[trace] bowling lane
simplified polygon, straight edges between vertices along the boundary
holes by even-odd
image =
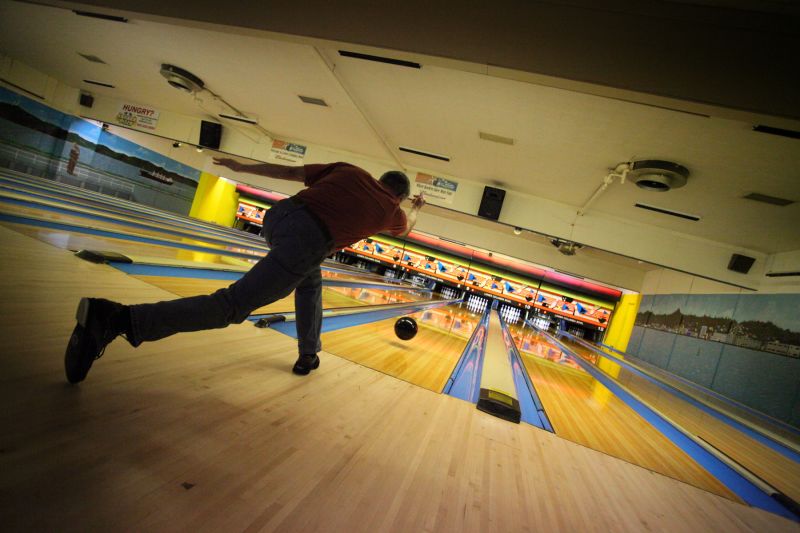
[[[600,358],[599,367],[656,409],[686,429],[709,443],[796,501],[800,501],[800,465],[776,451],[769,448],[737,430],[733,427],[673,395],[640,376],[605,358]],[[582,356],[596,358],[593,353],[586,348],[574,342],[565,342],[569,347]]]
[[[687,385],[661,369],[633,357],[635,364],[648,370],[679,390],[714,407],[718,410],[747,421],[754,425],[762,428],[795,445],[800,447],[800,434],[784,426],[780,422],[773,420],[766,416],[757,416],[746,409],[721,400],[712,395]]]
[[[396,291],[376,289],[364,289],[337,287],[323,287],[322,296],[323,309],[334,309],[372,305],[407,302],[427,299],[424,295],[407,291]],[[208,294],[227,286],[232,282],[223,280],[214,280],[191,278],[132,275],[132,277],[163,289],[177,296],[184,297]],[[294,312],[294,294],[288,296],[256,310],[252,314],[286,313]]]
[[[245,248],[251,253],[265,253],[268,249],[265,243],[259,247],[251,242],[241,241],[237,243],[230,241],[237,240],[226,236],[203,236],[189,230],[184,230],[185,236],[178,235],[172,232],[161,230],[157,226],[147,224],[151,227],[133,227],[122,222],[114,222],[107,220],[95,220],[75,215],[15,205],[1,204],[0,208],[4,214],[36,219],[42,219],[52,222],[63,224],[67,224],[84,228],[107,231],[119,234],[160,240],[169,243],[173,242],[180,243],[191,241],[194,246],[201,246],[210,250],[241,251]]]
[[[461,304],[454,304],[407,315],[415,319],[420,327],[417,335],[409,341],[402,341],[395,336],[394,324],[399,317],[324,333],[322,337],[323,350],[381,372],[436,392],[441,393],[480,318],[480,314],[470,311]]]
[[[512,325],[510,330],[521,355],[526,369],[557,435],[664,475],[674,478],[735,501],[741,500],[609,390],[567,358],[559,347],[531,328]]]

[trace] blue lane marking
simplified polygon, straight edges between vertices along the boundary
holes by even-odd
[[[116,262],[112,261],[107,264],[130,275],[169,277],[175,277],[195,279],[205,279],[234,281],[240,279],[244,273],[240,272],[221,270],[185,267]]]
[[[338,316],[324,317],[322,323],[321,331],[322,333],[378,321],[399,316],[413,314],[428,309],[451,304],[458,300],[443,300],[444,301],[422,303],[410,307],[375,310]],[[277,331],[297,339],[296,326],[294,321],[272,323],[269,328]],[[256,321],[268,315],[251,315],[247,320]]]
[[[486,342],[487,338],[490,309],[487,309],[478,324],[444,388],[442,393],[476,404],[479,398],[480,387]]]
[[[636,398],[620,386],[617,382],[583,359],[550,334],[537,328],[545,336],[559,345],[563,352],[570,357],[594,378],[606,387],[704,468],[749,505],[757,507],[795,521],[800,521],[800,517],[792,513],[769,494],[764,492],[745,477],[674,426],[655,411]]]
[[[607,359],[623,367],[633,373],[647,380],[666,391],[717,419],[735,428],[755,440],[795,462],[800,462],[800,453],[774,440],[754,429],[701,402],[681,391],[643,372],[624,360],[598,350],[583,342],[567,332],[560,332],[564,335],[578,342],[598,355]]]
[[[197,246],[151,238],[122,234],[105,230],[83,227],[71,224],[65,223],[38,220],[20,216],[0,213],[0,221],[24,224],[33,226],[64,230],[75,232],[148,244],[152,244],[195,251],[249,259],[260,259],[258,257],[248,254],[218,249],[213,249]]]
[[[522,421],[546,430],[550,432],[554,432],[553,428],[545,411],[543,405],[525,368],[513,339],[504,320],[500,317],[502,332],[508,353],[518,400],[520,404]]]
[[[800,429],[791,426],[782,421],[773,418],[752,408],[722,395],[714,391],[701,386],[686,379],[680,376],[669,374],[675,379],[701,393],[709,395],[722,402],[739,409],[743,410],[756,417],[795,435],[800,437]],[[610,346],[600,343],[601,346],[625,357],[630,357],[639,360],[639,358],[620,351]]]

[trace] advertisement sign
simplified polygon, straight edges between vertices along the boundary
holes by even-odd
[[[150,107],[140,105],[123,103],[120,107],[115,119],[118,124],[128,127],[144,129],[155,130],[158,122],[160,112]]]
[[[423,193],[428,200],[436,200],[440,203],[452,204],[458,185],[456,182],[443,178],[421,173],[417,173],[415,182],[419,192]]]
[[[302,163],[308,147],[301,145],[275,139],[273,141],[271,149],[271,157],[276,160],[292,163]]]

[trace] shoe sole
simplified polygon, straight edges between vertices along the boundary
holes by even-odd
[[[80,302],[76,312],[76,319],[79,325],[86,328],[88,322],[88,318],[90,307],[90,299],[85,297],[80,300]]]

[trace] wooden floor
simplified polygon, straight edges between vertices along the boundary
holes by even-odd
[[[319,370],[304,379],[290,373],[295,347],[291,338],[245,324],[214,331],[178,335],[134,350],[121,339],[112,344],[81,386],[64,384],[62,360],[79,296],[93,293],[131,303],[167,299],[170,294],[106,266],[81,261],[65,251],[0,227],[0,290],[0,423],[0,523],[4,531],[581,531],[798,531],[793,523],[589,449],[530,426],[510,424],[476,410],[472,404],[431,392],[326,353]]]

